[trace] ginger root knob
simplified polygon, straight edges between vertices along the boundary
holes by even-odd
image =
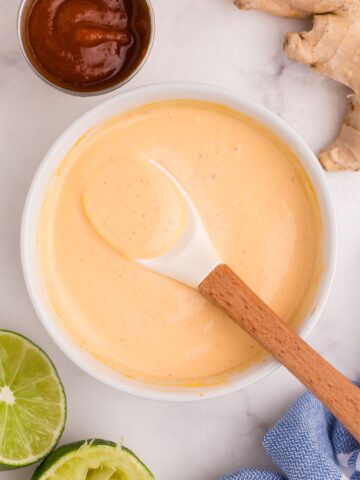
[[[311,31],[296,33],[288,33],[285,38],[284,49],[290,59],[308,64],[325,75],[351,88],[354,92],[350,107],[338,136],[333,142],[322,150],[320,154],[320,161],[326,170],[360,170],[360,0],[319,0],[315,2],[311,0],[235,0],[235,4],[242,9],[257,9],[281,16],[303,18],[313,16],[313,27]]]

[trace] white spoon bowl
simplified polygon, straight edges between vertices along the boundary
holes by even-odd
[[[58,321],[48,300],[39,264],[39,257],[37,249],[38,223],[42,205],[48,188],[56,170],[66,154],[77,140],[92,127],[113,116],[142,105],[156,101],[175,99],[188,99],[203,100],[223,104],[239,111],[255,119],[268,127],[286,144],[292,149],[308,174],[318,198],[323,222],[323,259],[324,269],[314,306],[299,328],[298,333],[304,338],[310,333],[322,312],[332,284],[337,254],[337,232],[333,204],[323,170],[314,154],[299,136],[281,119],[261,105],[246,100],[236,93],[211,86],[187,83],[171,83],[154,85],[128,91],[113,97],[94,108],[74,122],[58,139],[52,146],[43,160],[30,187],[24,210],[21,237],[21,253],[24,276],[31,300],[40,319],[53,340],[68,357],[83,370],[100,381],[124,392],[145,398],[170,401],[189,401],[213,398],[237,391],[263,378],[273,372],[280,364],[271,358],[242,372],[230,374],[225,383],[185,387],[153,385],[131,379],[112,370],[93,357],[76,343]]]

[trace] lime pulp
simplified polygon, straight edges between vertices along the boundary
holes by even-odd
[[[63,388],[55,368],[48,356],[37,346],[25,337],[14,332],[0,329],[0,470],[4,470],[22,467],[36,462],[46,456],[54,448],[60,437],[64,427],[66,416],[66,400]]]
[[[96,439],[94,440],[87,440],[69,444],[60,447],[50,454],[37,469],[33,475],[32,480],[153,480],[153,475],[149,470],[131,451],[112,442]]]

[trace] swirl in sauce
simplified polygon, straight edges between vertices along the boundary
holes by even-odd
[[[320,209],[309,179],[295,155],[269,130],[252,119],[221,105],[191,100],[177,100],[153,103],[112,118],[81,139],[64,158],[51,185],[42,208],[38,237],[41,268],[49,301],[60,323],[78,344],[106,365],[123,374],[152,383],[172,385],[217,382],[227,378],[229,372],[242,370],[263,359],[263,351],[236,323],[210,304],[195,290],[144,268],[123,255],[145,258],[168,246],[181,234],[183,210],[171,187],[158,174],[141,163],[142,158],[152,159],[162,165],[175,176],[191,197],[220,256],[292,327],[296,327],[312,309],[322,271],[322,225]]]

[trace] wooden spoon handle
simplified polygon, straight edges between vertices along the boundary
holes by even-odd
[[[219,265],[205,278],[199,286],[199,290],[203,296],[226,313],[301,381],[333,414],[353,435],[360,442],[360,390],[345,377],[327,362],[287,326],[227,265]]]

